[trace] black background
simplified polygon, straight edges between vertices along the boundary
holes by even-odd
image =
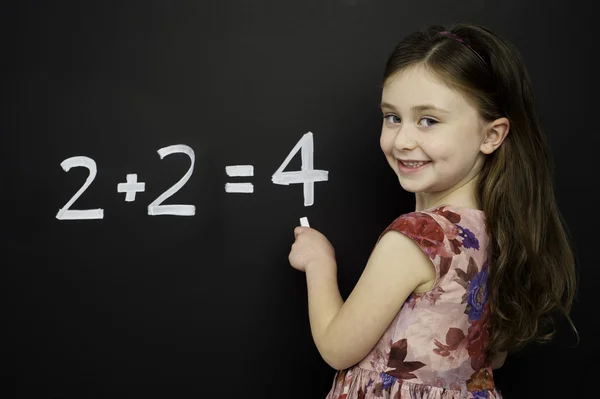
[[[473,1],[369,1],[365,0],[277,1],[143,1],[19,2],[3,5],[3,115],[1,123],[3,236],[2,240],[8,338],[3,345],[12,354],[9,380],[16,382],[16,398],[185,398],[198,397],[325,398],[334,373],[320,357],[310,336],[304,275],[291,268],[287,260],[294,229],[303,215],[336,246],[341,293],[346,297],[357,280],[379,234],[398,214],[414,210],[414,195],[403,191],[379,150],[380,116],[378,107],[383,66],[395,43],[411,31],[433,24],[468,22],[483,24],[514,42],[520,48],[532,78],[542,123],[556,157],[556,195],[576,245],[581,284],[573,315],[582,339],[580,346],[564,324],[554,344],[532,347],[510,358],[494,377],[506,398],[569,397],[597,391],[592,376],[597,374],[597,301],[593,291],[600,279],[593,249],[594,195],[598,125],[594,117],[598,80],[591,59],[598,41],[591,10],[576,2]],[[314,133],[315,168],[329,171],[329,181],[315,183],[315,205],[304,207],[302,185],[275,185],[270,178],[304,133]],[[195,151],[196,162],[189,182],[165,203],[196,205],[196,216],[148,216],[146,206],[185,174],[191,162],[185,155],[170,155],[161,160],[156,150],[174,144],[186,144]],[[98,164],[97,177],[71,209],[104,208],[104,220],[57,221],[56,214],[82,185],[89,173],[83,167],[64,172],[59,163],[72,156],[88,156]],[[133,172],[147,189],[128,203],[115,187]],[[228,178],[224,166],[253,164],[254,178]],[[254,194],[227,194],[223,188],[226,182],[253,182]],[[299,170],[300,162],[297,156],[287,170]]]

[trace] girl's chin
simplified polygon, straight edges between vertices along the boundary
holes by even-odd
[[[401,186],[405,191],[413,193],[417,193],[417,192],[421,191],[418,186],[419,185],[414,184],[414,182],[405,182],[402,176],[398,176],[398,179]]]

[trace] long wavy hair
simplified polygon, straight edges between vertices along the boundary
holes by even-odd
[[[556,331],[555,315],[564,315],[577,335],[577,331],[569,315],[577,284],[574,256],[566,224],[557,206],[554,190],[554,160],[549,146],[539,124],[531,82],[519,52],[514,45],[482,26],[463,23],[447,28],[436,25],[410,34],[396,45],[386,64],[383,81],[400,71],[416,65],[424,67],[442,81],[474,101],[483,119],[488,122],[505,116],[510,122],[510,131],[499,148],[487,156],[479,175],[476,196],[486,216],[486,230],[490,238],[488,289],[491,318],[488,352],[518,351],[533,341],[540,343],[551,341]]]

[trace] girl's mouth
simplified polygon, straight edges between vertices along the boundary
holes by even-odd
[[[401,172],[405,174],[410,174],[418,172],[425,168],[425,167],[431,163],[431,161],[421,162],[409,162],[405,163],[399,160],[398,161],[398,167]]]

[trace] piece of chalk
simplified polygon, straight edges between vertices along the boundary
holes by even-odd
[[[306,227],[310,227],[309,224],[307,217],[303,217],[301,218],[300,219],[300,225]]]

